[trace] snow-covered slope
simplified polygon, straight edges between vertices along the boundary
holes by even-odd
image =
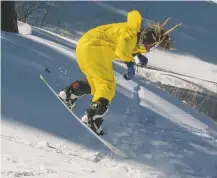
[[[2,177],[57,177],[109,177],[150,178],[207,177],[215,178],[217,174],[217,124],[180,102],[174,97],[163,91],[155,85],[151,84],[136,77],[133,81],[125,81],[122,76],[126,69],[114,63],[117,85],[116,96],[104,121],[104,128],[106,132],[105,138],[128,154],[130,158],[124,159],[114,155],[95,138],[88,133],[68,112],[40,80],[39,74],[43,73],[57,92],[74,80],[84,77],[77,66],[74,51],[77,42],[64,39],[44,30],[32,27],[32,35],[19,35],[3,32],[1,36],[2,48],[2,86],[1,91],[2,107],[1,124],[2,162]],[[88,106],[91,96],[86,96],[79,100],[75,112],[80,117]],[[46,73],[45,68],[49,69],[51,73]]]

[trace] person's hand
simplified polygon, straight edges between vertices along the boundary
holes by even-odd
[[[128,68],[127,73],[126,73],[122,76],[127,80],[132,80],[135,75],[135,71],[134,64],[133,62],[128,62],[126,63]]]
[[[139,54],[138,54],[136,59],[135,57],[135,64],[138,66],[143,68],[144,67],[148,64],[148,58],[142,55],[143,54]]]

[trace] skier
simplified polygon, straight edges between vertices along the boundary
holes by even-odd
[[[86,78],[82,80],[75,81],[71,84],[59,92],[59,96],[68,106],[73,108],[77,99],[84,95],[91,94],[93,97],[89,107],[82,118],[82,121],[86,124],[98,135],[103,135],[102,123],[104,116],[108,110],[108,107],[114,97],[115,93],[116,84],[112,66],[112,60],[118,60],[123,61],[127,66],[128,70],[124,77],[127,80],[131,80],[135,74],[135,63],[142,67],[146,66],[149,60],[141,53],[147,53],[153,48],[159,46],[163,49],[168,50],[171,46],[171,42],[168,33],[178,26],[177,25],[166,32],[162,27],[167,23],[167,19],[163,25],[155,24],[149,25],[148,27],[143,29],[141,28],[143,20],[141,15],[136,9],[128,13],[127,20],[126,22],[103,25],[90,30],[82,36],[77,45],[76,50],[76,54],[77,62],[82,72],[85,74]],[[134,62],[134,56],[137,56],[139,60]]]

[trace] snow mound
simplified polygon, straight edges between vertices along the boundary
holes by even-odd
[[[32,34],[32,26],[26,23],[20,21],[16,22],[18,23],[18,28],[19,34],[25,35],[29,35]]]

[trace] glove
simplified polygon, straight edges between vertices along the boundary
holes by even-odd
[[[139,66],[143,68],[144,67],[148,64],[148,58],[142,55],[143,54],[138,54],[136,59],[135,60],[136,65]]]
[[[132,80],[133,76],[134,78],[135,72],[134,63],[132,62],[126,62],[128,69],[127,73],[126,74],[125,73],[123,77],[127,80]]]

